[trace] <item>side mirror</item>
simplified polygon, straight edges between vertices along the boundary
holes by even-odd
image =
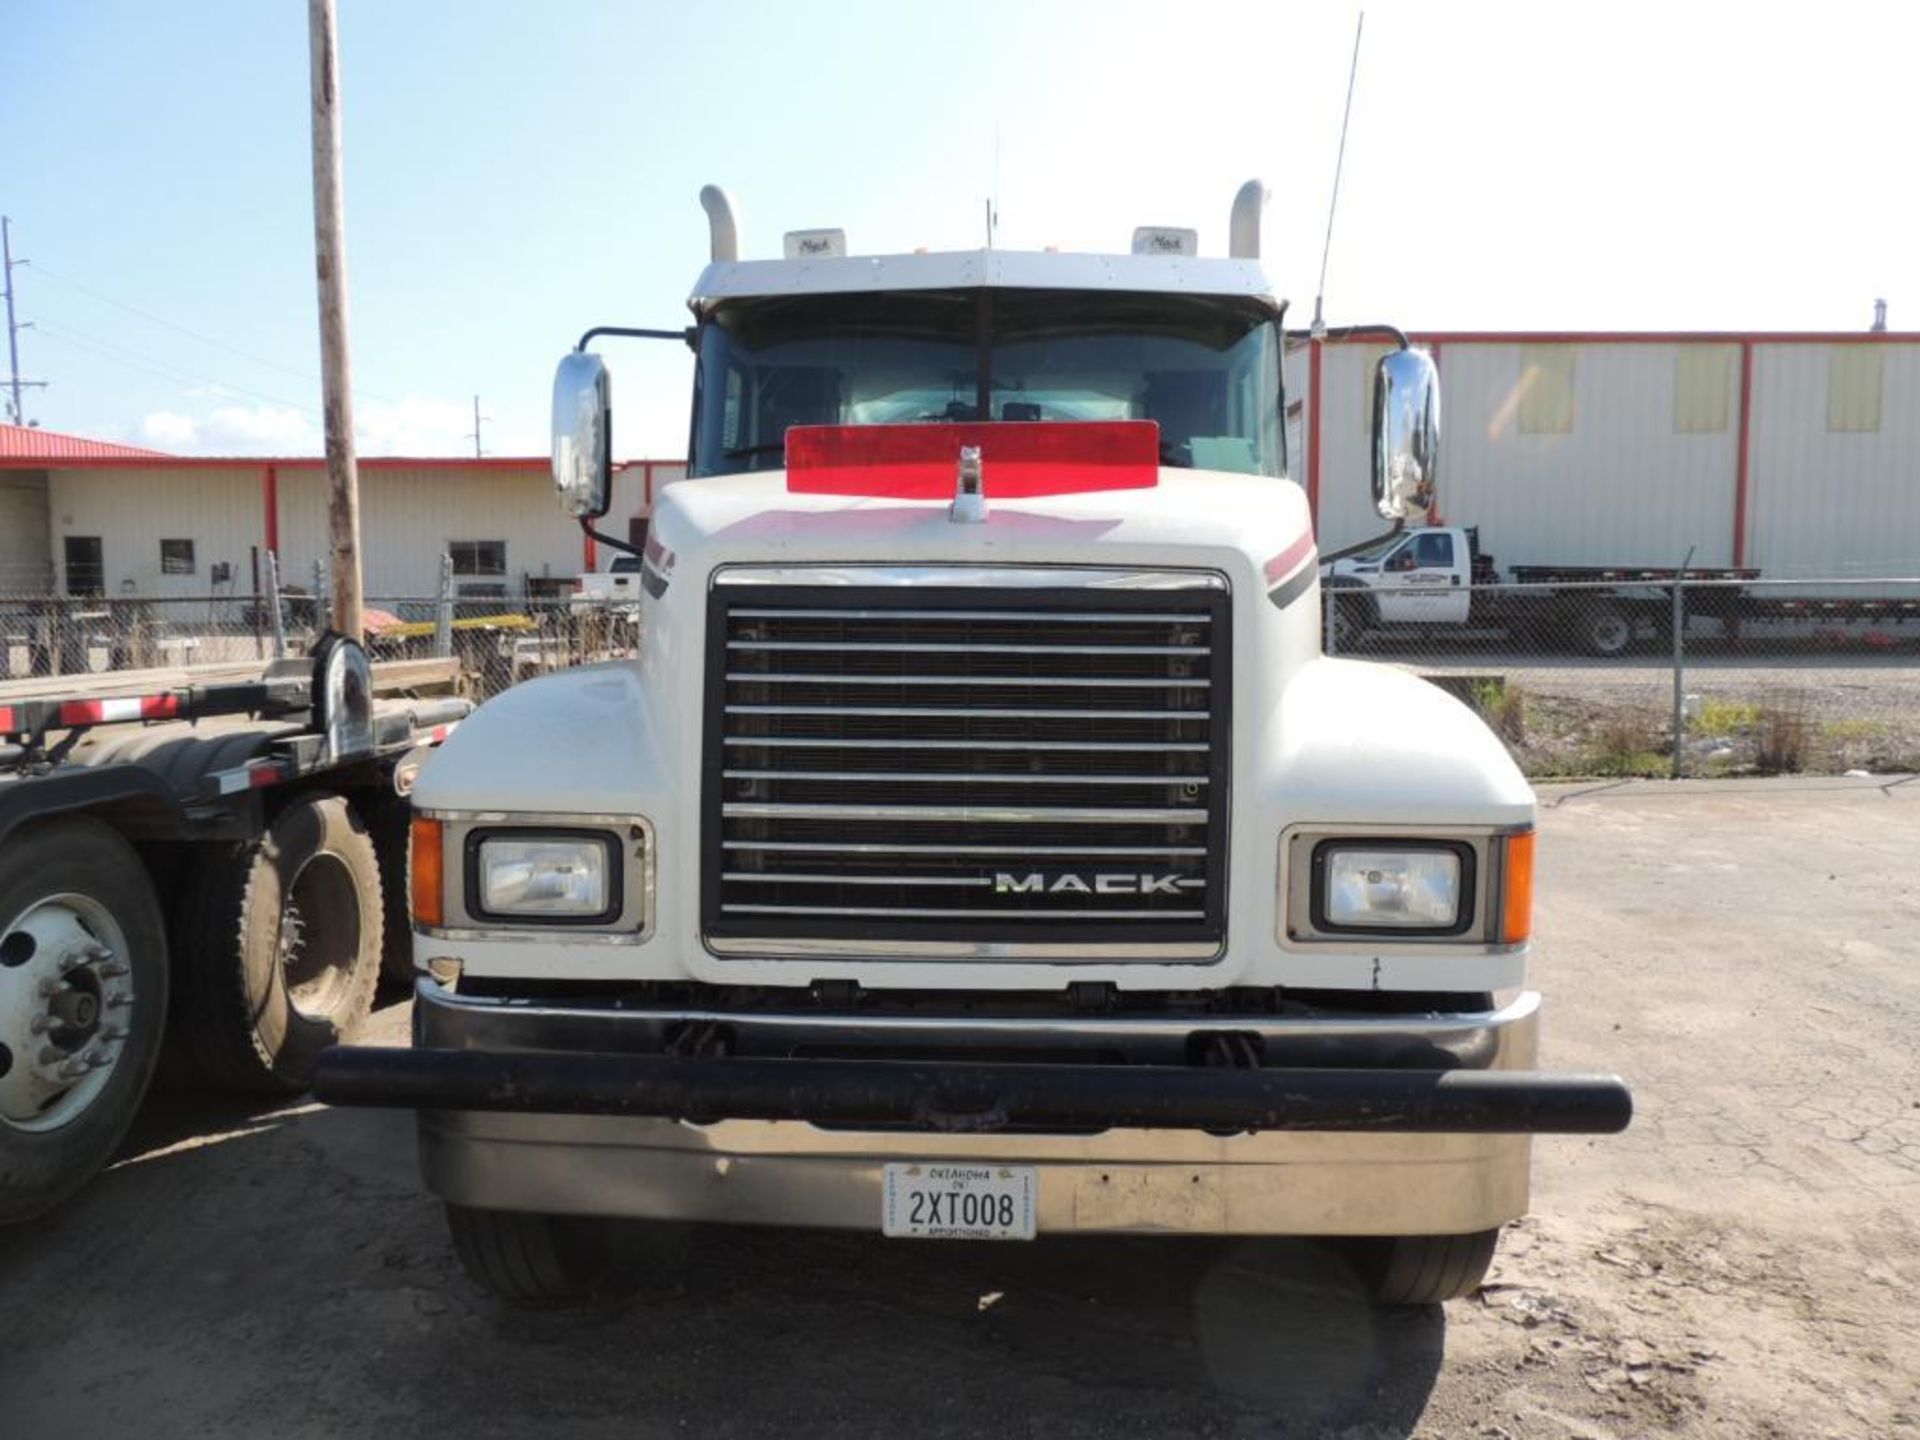
[[[1401,521],[1422,519],[1434,508],[1440,435],[1440,401],[1438,372],[1430,357],[1423,351],[1404,349],[1384,355],[1376,366],[1373,403],[1374,436],[1372,483],[1376,511],[1386,520]]]
[[[605,364],[598,356],[578,350],[565,356],[555,371],[552,410],[552,473],[562,506],[571,517],[586,520],[597,519],[607,513],[611,497],[610,413],[610,383]]]

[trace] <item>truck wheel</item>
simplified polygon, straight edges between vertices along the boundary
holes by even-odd
[[[414,979],[408,888],[409,809],[404,805],[390,804],[383,807],[371,827],[379,861],[383,899],[383,931],[381,979],[388,986],[410,990]]]
[[[1376,1304],[1392,1306],[1424,1306],[1467,1296],[1481,1285],[1491,1265],[1499,1237],[1498,1228],[1462,1235],[1405,1236],[1362,1241],[1363,1274],[1368,1283],[1370,1295]]]
[[[1366,601],[1353,597],[1336,595],[1333,604],[1332,637],[1336,653],[1343,654],[1350,653],[1358,649],[1368,629],[1368,607]]]
[[[182,1061],[206,1080],[225,1088],[257,1093],[297,1093],[308,1086],[319,1051],[340,1040],[369,1013],[382,961],[383,907],[378,854],[359,818],[342,796],[313,793],[288,804],[258,841],[213,849],[195,866],[177,936],[182,968],[173,1036]]]
[[[596,1218],[478,1209],[448,1203],[446,1213],[456,1255],[470,1279],[497,1298],[515,1305],[561,1305],[630,1289],[631,1277],[616,1266],[608,1222]]]
[[[1617,605],[1603,603],[1584,608],[1580,613],[1576,634],[1581,646],[1586,652],[1599,657],[1614,657],[1625,653],[1633,643],[1635,632],[1632,622]]]
[[[155,1067],[165,1020],[168,980],[165,928],[159,903],[141,860],[120,834],[94,820],[69,817],[17,833],[0,851],[0,1223],[26,1221],[62,1202],[111,1158],[141,1103]]]

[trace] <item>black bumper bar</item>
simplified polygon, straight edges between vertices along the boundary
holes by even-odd
[[[1625,1083],[1613,1075],[1490,1070],[1268,1069],[1046,1064],[929,1064],[903,1061],[682,1057],[601,1053],[540,1053],[335,1046],[321,1054],[314,1089],[318,1099],[333,1105],[652,1117],[708,1123],[725,1119],[787,1120],[956,1132],[991,1132],[1009,1129],[1163,1128],[1211,1130],[1607,1134],[1626,1129],[1633,1105]]]

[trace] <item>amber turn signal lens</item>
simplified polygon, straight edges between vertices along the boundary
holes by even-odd
[[[1517,944],[1527,940],[1531,930],[1535,845],[1535,831],[1529,830],[1506,837],[1504,849],[1502,917],[1500,939],[1503,944]]]
[[[417,927],[440,927],[444,921],[444,852],[441,821],[417,815],[411,819],[409,856],[410,906],[412,922]]]

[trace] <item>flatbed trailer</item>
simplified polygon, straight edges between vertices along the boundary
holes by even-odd
[[[1671,642],[1676,611],[1675,588],[1682,590],[1678,611],[1684,628],[1731,640],[1783,633],[1793,627],[1873,627],[1877,635],[1906,627],[1920,641],[1920,587],[1905,596],[1885,593],[1887,582],[1862,583],[1853,594],[1814,595],[1762,587],[1762,571],[1753,567],[1579,565],[1516,565],[1502,569],[1479,547],[1476,528],[1443,526],[1405,532],[1369,553],[1337,557],[1322,576],[1328,635],[1335,650],[1351,650],[1371,635],[1503,640],[1543,649],[1571,649],[1603,657],[1620,655],[1637,644]]]
[[[409,790],[422,762],[472,708],[465,699],[418,693],[453,683],[453,661],[372,667],[358,644],[330,635],[310,657],[276,662],[237,678],[228,666],[209,680],[137,689],[110,675],[0,686],[0,1223],[29,1219],[60,1204],[112,1156],[161,1063],[188,1083],[259,1094],[294,1094],[308,1085],[317,1054],[365,1017],[382,973],[407,973],[404,883]]]

